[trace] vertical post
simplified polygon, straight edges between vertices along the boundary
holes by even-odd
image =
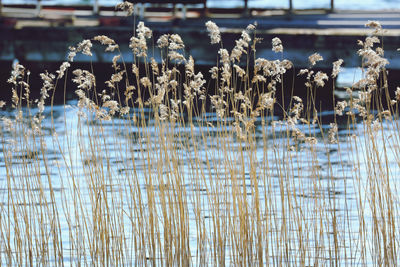
[[[248,4],[248,0],[244,0],[244,6],[243,15],[247,17],[248,16],[249,16]]]
[[[36,9],[36,16],[40,17],[38,16],[40,16],[41,8],[41,0],[37,0]]]
[[[140,19],[144,19],[145,15],[145,10],[146,8],[145,3],[141,3],[140,6],[139,17]]]
[[[139,5],[141,4],[135,4],[134,7],[134,14],[139,14],[140,16],[140,9]]]
[[[187,8],[186,4],[183,4],[182,9],[182,20],[186,20],[187,12]]]
[[[93,15],[99,15],[99,2],[98,0],[94,0],[93,7]]]
[[[0,0],[0,17],[2,17],[2,9],[3,5],[2,4],[2,0]]]
[[[207,4],[207,0],[203,0],[203,10],[201,15],[203,16],[207,16],[209,15],[208,10]]]
[[[291,0],[289,0],[289,13],[293,13],[293,1]]]
[[[334,0],[331,0],[331,6],[330,11],[333,12],[334,10]]]

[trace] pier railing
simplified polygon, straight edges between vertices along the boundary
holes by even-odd
[[[187,13],[187,6],[197,6],[197,9],[202,16],[208,14],[207,0],[127,0],[136,5],[136,14],[141,17],[144,17],[146,13],[146,9],[165,6],[166,5],[172,5],[173,16],[176,16],[178,10],[181,12],[180,17],[184,19]],[[46,0],[42,0],[30,1],[25,4],[9,4],[5,5],[4,1],[0,0],[0,16],[4,16],[6,12],[4,7],[11,6],[14,8],[29,8],[33,16],[40,16],[43,6],[47,5]],[[89,9],[93,15],[99,15],[100,10],[106,7],[101,6],[99,0],[93,0],[81,5]],[[242,6],[234,9],[229,9],[230,11],[241,12],[245,16],[251,15],[249,4],[252,0],[242,0]],[[293,0],[288,0],[288,8],[283,10],[287,11],[289,14],[295,12],[295,9],[293,4]],[[329,9],[323,8],[329,12],[333,12],[335,7],[334,0],[330,0],[330,5]],[[80,6],[74,5],[78,8]]]

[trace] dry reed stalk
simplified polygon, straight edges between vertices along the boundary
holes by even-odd
[[[42,73],[43,86],[39,100],[30,102],[29,76],[21,65],[15,65],[10,81],[13,88],[12,115],[4,117],[0,134],[5,178],[2,182],[2,203],[0,207],[0,264],[15,265],[173,265],[301,265],[395,265],[397,261],[398,235],[397,224],[399,216],[396,177],[399,165],[398,94],[391,100],[381,48],[373,48],[382,33],[379,23],[369,22],[375,34],[366,38],[358,52],[362,59],[365,76],[358,84],[348,89],[349,99],[336,102],[334,120],[326,131],[316,105],[316,93],[328,81],[328,74],[313,69],[322,56],[316,53],[309,57],[311,67],[299,71],[299,75],[305,75],[307,92],[306,100],[293,95],[289,102],[276,103],[277,90],[285,95],[292,86],[284,83],[284,75],[293,65],[284,58],[282,42],[277,38],[272,39],[272,50],[283,55],[280,61],[257,58],[256,45],[259,41],[254,25],[249,25],[242,33],[231,52],[223,47],[218,26],[211,22],[207,22],[212,44],[220,45],[217,64],[211,70],[211,81],[206,81],[202,73],[196,72],[194,58],[184,56],[184,44],[177,34],[164,35],[156,42],[162,59],[161,66],[148,56],[147,42],[153,38],[151,31],[141,21],[129,45],[135,57],[132,67],[128,68],[115,41],[105,36],[98,36],[92,39],[106,46],[106,51],[116,53],[113,60],[114,73],[106,83],[107,90],[100,92],[93,70],[72,70],[78,101],[71,109],[65,102],[61,118],[65,133],[59,134],[54,102],[55,91],[64,80],[64,94],[70,63],[63,63],[56,75]],[[84,40],[70,50],[69,61],[78,53],[91,54],[92,40]],[[342,61],[334,62],[332,77],[337,77]],[[207,103],[211,103],[214,119],[209,118]],[[340,125],[341,116],[348,116],[346,125]],[[352,97],[356,86],[361,89],[358,97]],[[46,110],[45,102],[50,102],[50,111]],[[382,97],[377,88],[385,89]],[[348,133],[339,132],[344,127]]]

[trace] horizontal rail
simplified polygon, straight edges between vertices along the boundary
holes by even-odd
[[[207,0],[129,0],[127,1],[134,4],[137,3],[141,3],[158,4],[206,4],[207,2]]]

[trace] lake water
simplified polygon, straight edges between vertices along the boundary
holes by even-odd
[[[134,126],[130,121],[116,118],[106,123],[80,116],[76,101],[69,101],[66,106],[55,106],[53,110],[54,124],[50,120],[50,110],[44,110],[43,137],[30,135],[28,120],[14,124],[14,131],[2,127],[0,162],[0,228],[3,236],[0,240],[0,263],[10,265],[29,262],[29,254],[33,264],[70,265],[118,262],[122,265],[154,264],[165,263],[201,265],[238,264],[243,260],[250,265],[258,260],[275,265],[352,265],[372,266],[381,263],[385,257],[400,260],[397,250],[399,241],[399,202],[397,188],[400,182],[398,132],[395,127],[400,121],[384,121],[379,128],[372,130],[368,123],[356,122],[350,126],[339,124],[338,144],[329,144],[321,135],[330,125],[297,125],[299,130],[316,138],[316,143],[296,142],[287,138],[289,127],[275,116],[276,124],[267,117],[255,122],[255,140],[246,145],[234,137],[232,128],[218,125],[218,118],[214,112],[193,119],[193,126],[158,125],[153,119],[151,110],[145,109],[143,115],[149,119],[146,127]],[[16,114],[12,111],[2,111],[0,117],[14,119]],[[141,110],[135,110],[131,115],[141,116]]]

